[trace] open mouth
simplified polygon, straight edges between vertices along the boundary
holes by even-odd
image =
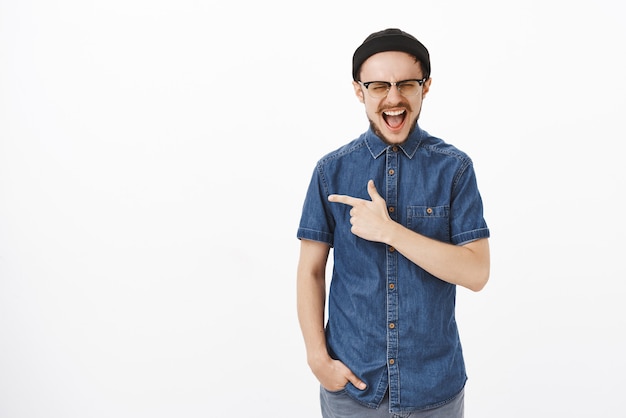
[[[384,120],[390,129],[394,130],[398,129],[403,125],[406,115],[406,110],[396,110],[394,111],[386,111],[382,112],[382,116]]]

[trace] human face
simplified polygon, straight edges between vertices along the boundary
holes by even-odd
[[[408,97],[403,96],[395,86],[391,87],[386,97],[378,98],[372,98],[363,86],[357,82],[353,82],[356,97],[365,105],[366,114],[375,133],[389,144],[399,144],[404,142],[415,127],[420,114],[423,100],[429,89],[431,82],[430,77],[421,87],[417,95]],[[372,55],[362,65],[360,71],[360,81],[364,82],[375,81],[382,81],[395,82],[412,79],[419,79],[423,78],[421,66],[412,55],[398,51],[387,51]]]

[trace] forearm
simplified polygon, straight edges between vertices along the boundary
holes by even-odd
[[[390,225],[382,240],[393,247],[407,258],[434,276],[450,283],[462,286],[474,291],[480,291],[488,281],[490,263],[488,241],[483,239],[461,246],[446,243],[432,239],[412,231],[397,223],[390,220]]]
[[[325,286],[324,276],[320,277],[308,272],[304,272],[299,268],[297,282],[297,304],[298,318],[306,349],[307,357],[309,363],[318,359],[328,356],[324,328]]]
[[[323,273],[319,276],[309,274],[299,271],[297,285],[298,316],[305,343],[307,355],[307,361],[313,373],[322,385],[329,390],[336,391],[343,389],[349,381],[358,389],[363,390],[368,386],[340,361],[331,358],[326,347],[324,328],[325,283]]]
[[[489,248],[487,239],[482,239],[460,246],[450,244],[431,239],[415,232],[394,221],[390,218],[385,200],[379,195],[372,180],[369,180],[367,186],[371,201],[344,195],[330,195],[327,200],[352,206],[350,213],[351,230],[353,234],[366,240],[388,244],[407,258],[437,278],[476,291],[481,290],[487,282],[489,275]]]

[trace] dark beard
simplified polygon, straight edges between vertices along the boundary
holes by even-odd
[[[368,118],[370,125],[371,130],[388,145],[391,145],[391,142],[383,135],[381,131],[378,127],[372,120]],[[405,138],[403,142],[413,133],[417,125],[417,122],[421,113],[420,109],[420,114],[416,117],[408,133],[407,138]]]

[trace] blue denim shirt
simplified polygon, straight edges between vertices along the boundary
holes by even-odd
[[[389,387],[390,412],[407,412],[435,407],[444,404],[461,391],[467,378],[455,316],[456,286],[431,275],[386,244],[368,241],[352,234],[349,219],[350,206],[327,201],[329,194],[343,194],[370,200],[367,190],[367,180],[373,179],[378,191],[386,201],[391,218],[415,232],[448,243],[460,245],[489,236],[471,159],[465,153],[417,127],[402,145],[387,145],[370,130],[346,145],[320,159],[315,168],[307,193],[297,234],[297,238],[324,242],[333,247],[333,269],[329,295],[326,335],[329,354],[342,362],[367,384],[367,390],[360,391],[349,383],[344,390],[358,402],[373,408],[378,406]]]

